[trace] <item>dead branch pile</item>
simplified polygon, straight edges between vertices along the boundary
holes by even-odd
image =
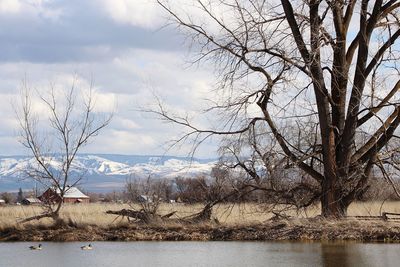
[[[112,214],[120,216],[127,217],[129,221],[133,220],[135,222],[147,224],[154,223],[158,223],[163,221],[163,216],[157,215],[159,214],[154,214],[146,212],[143,210],[138,211],[129,209],[120,209],[122,210],[115,211],[109,210],[105,212],[108,214]]]
[[[160,215],[155,213],[151,213],[147,212],[143,209],[138,211],[130,209],[123,209],[115,211],[111,210],[106,211],[107,214],[111,214],[120,216],[125,217],[131,222],[146,224],[163,223],[171,222],[182,223],[186,224],[187,223],[196,223],[207,222],[211,221],[212,208],[212,204],[207,204],[201,211],[192,215],[181,218],[170,218],[177,213],[174,211],[164,215]]]

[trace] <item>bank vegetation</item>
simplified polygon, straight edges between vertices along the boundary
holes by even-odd
[[[133,205],[123,204],[114,204],[95,203],[91,204],[65,205],[60,215],[64,223],[56,224],[49,218],[22,224],[17,222],[21,219],[41,213],[41,208],[36,206],[8,206],[0,207],[0,241],[112,241],[177,240],[304,240],[347,240],[397,242],[400,238],[400,223],[395,221],[371,220],[361,220],[352,217],[344,220],[328,220],[318,216],[321,207],[315,206],[301,212],[292,211],[285,213],[285,217],[278,217],[273,213],[265,212],[262,205],[253,203],[239,204],[222,204],[214,206],[212,210],[212,220],[208,222],[189,224],[174,222],[147,224],[128,222],[126,217],[105,214],[107,210],[131,209]],[[374,202],[355,202],[349,208],[349,215],[353,216],[368,215],[376,215],[384,211],[400,212],[400,203],[388,201],[384,203],[378,201]],[[204,206],[199,204],[160,204],[159,211],[161,215],[176,211],[172,218],[182,218],[191,214],[201,211]],[[134,207],[140,210],[140,205]]]

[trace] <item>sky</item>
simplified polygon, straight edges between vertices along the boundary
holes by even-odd
[[[0,0],[0,115],[2,123],[0,127],[0,155],[23,155],[29,153],[19,142],[18,134],[19,128],[15,109],[24,81],[28,89],[40,93],[46,93],[52,85],[62,88],[70,88],[75,79],[77,87],[88,88],[91,83],[96,94],[96,104],[101,111],[114,113],[113,118],[109,126],[90,142],[81,152],[86,153],[131,154],[160,154],[185,155],[190,147],[190,143],[167,151],[168,141],[178,138],[184,129],[164,123],[155,116],[140,110],[153,108],[156,103],[155,96],[168,106],[173,107],[174,112],[196,116],[204,107],[204,101],[215,84],[215,79],[211,69],[206,66],[193,66],[188,63],[189,54],[187,45],[174,27],[166,27],[166,13],[151,0]],[[196,155],[200,157],[214,156],[217,149],[216,143],[212,141],[202,144]]]

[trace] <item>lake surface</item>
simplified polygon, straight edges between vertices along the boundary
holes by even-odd
[[[43,242],[43,251],[31,251],[28,247],[38,243],[22,242],[0,243],[0,266],[39,266],[43,267],[68,266],[80,267],[101,266],[113,267],[126,266],[172,266],[176,267],[185,266],[325,266],[400,266],[400,244],[329,243],[253,242],[92,242],[94,249],[89,251],[82,251],[79,246],[86,245],[81,242],[59,243],[49,243]]]

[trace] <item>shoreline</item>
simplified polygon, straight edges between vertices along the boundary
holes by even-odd
[[[0,242],[31,241],[37,242],[42,241],[66,242],[75,241],[196,241],[347,241],[370,242],[387,242],[396,243],[400,242],[400,222],[369,221],[351,220],[333,221],[310,219],[289,221],[285,220],[248,225],[217,225],[213,224],[169,225],[139,225],[131,224],[111,226],[106,228],[93,225],[66,225],[58,226],[28,225],[21,227],[11,227],[0,230]]]

